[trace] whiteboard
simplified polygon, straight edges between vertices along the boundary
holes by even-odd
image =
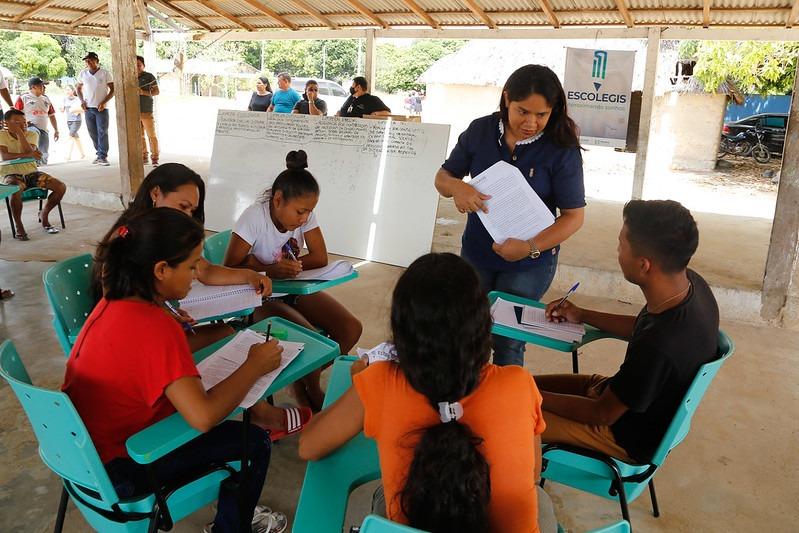
[[[315,211],[321,226],[329,252],[406,267],[417,257],[430,251],[439,196],[434,186],[434,175],[445,158],[449,131],[448,125],[347,118],[225,110],[219,110],[218,114],[205,204],[207,228],[218,231],[232,228],[242,211],[255,201],[285,167],[285,155],[292,150],[304,149],[308,155],[309,170],[318,180],[322,192]]]

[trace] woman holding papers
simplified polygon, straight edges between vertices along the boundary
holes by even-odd
[[[457,144],[436,175],[435,186],[443,197],[453,198],[458,211],[469,214],[462,240],[462,256],[477,270],[485,291],[498,290],[538,300],[545,294],[555,274],[559,246],[580,228],[583,222],[585,204],[582,163],[577,127],[568,115],[564,91],[557,77],[549,68],[538,65],[527,65],[516,70],[505,83],[499,103],[499,112],[474,120],[460,136]],[[525,229],[516,227],[512,215],[502,222],[520,235],[496,242],[478,216],[478,212],[488,213],[491,208],[491,197],[462,180],[468,174],[474,178],[499,162],[503,162],[518,169],[524,180],[522,187],[530,187],[553,217],[559,214],[552,224],[528,237],[521,237]],[[523,365],[524,342],[494,336],[494,363]],[[531,207],[533,202],[528,201],[529,190],[521,190],[519,194],[504,197],[503,202],[515,201],[525,208]]]
[[[68,394],[82,418],[119,497],[125,499],[151,491],[148,468],[130,459],[126,449],[126,439],[177,411],[194,428],[203,434],[151,464],[152,471],[161,483],[182,477],[200,467],[217,462],[239,461],[243,454],[241,422],[223,420],[238,406],[257,379],[280,366],[282,348],[274,340],[251,346],[245,361],[228,377],[206,392],[203,386],[183,330],[163,308],[164,301],[182,299],[189,291],[201,257],[204,232],[202,226],[190,217],[174,209],[156,209],[132,217],[116,230],[116,234],[103,249],[102,281],[105,294],[86,320],[68,361],[62,389]],[[243,498],[247,513],[252,516],[261,494],[270,458],[270,445],[267,432],[258,427],[251,427],[247,453],[251,463],[247,484],[237,491],[221,488],[215,520],[208,532],[239,532],[239,499]],[[279,522],[285,525],[287,519],[280,513],[258,512],[258,526]]]
[[[156,168],[144,179],[133,201],[98,246],[93,268],[93,293],[98,301],[103,295],[101,279],[105,266],[106,248],[117,235],[118,229],[133,217],[162,208],[173,208],[187,214],[200,224],[204,222],[205,185],[201,177],[195,172],[184,165],[176,163],[166,163]],[[272,440],[278,440],[288,434],[299,431],[313,414],[306,408],[294,408],[282,409],[274,407],[263,401],[252,407],[253,422],[270,431]],[[271,295],[271,279],[252,270],[229,268],[213,264],[201,257],[196,265],[197,279],[205,285],[225,285],[250,284],[261,294]],[[234,329],[224,323],[195,325],[192,318],[182,311],[178,310],[171,316],[183,324],[190,350],[195,352],[234,333]]]
[[[289,152],[286,158],[286,169],[277,176],[270,189],[266,190],[259,201],[245,209],[235,225],[224,261],[226,266],[264,271],[271,277],[277,279],[294,279],[301,271],[323,267],[329,263],[324,237],[313,212],[319,199],[320,187],[313,175],[309,172],[306,153],[301,150]],[[288,296],[267,302],[256,313],[256,317],[279,315],[309,329],[321,328],[338,343],[343,354],[348,353],[359,339],[362,331],[362,324],[348,309],[324,291],[304,296]],[[319,382],[320,370],[294,384],[297,400],[317,411],[321,408],[324,398]],[[307,247],[309,253],[299,256],[303,247]]]

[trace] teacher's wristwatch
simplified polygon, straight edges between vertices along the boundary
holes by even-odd
[[[540,257],[541,253],[540,251],[535,244],[533,239],[530,239],[527,241],[530,246],[529,258],[536,259]]]

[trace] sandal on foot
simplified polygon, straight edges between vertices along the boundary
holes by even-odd
[[[15,294],[12,290],[8,289],[0,289],[0,300],[6,300],[12,298]]]
[[[307,407],[293,407],[284,409],[286,416],[286,430],[276,430],[270,431],[270,441],[276,442],[290,435],[301,431],[307,423],[311,420],[313,413],[311,409]]]
[[[43,226],[43,229],[46,233],[51,234],[57,234],[61,231],[55,227],[51,225],[47,226]]]
[[[28,235],[26,234],[28,233],[15,233],[14,235],[14,239],[21,241],[26,241],[30,240]]]
[[[254,514],[252,524],[252,533],[283,533],[287,527],[287,518],[283,513],[271,510]]]

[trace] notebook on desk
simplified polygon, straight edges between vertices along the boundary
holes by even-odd
[[[354,271],[352,264],[344,260],[339,260],[330,263],[324,267],[303,271],[291,280],[315,281],[317,280],[324,281],[333,280],[344,277],[350,274]]]
[[[492,317],[495,323],[542,336],[566,342],[581,342],[585,332],[584,324],[576,324],[565,322],[551,322],[547,319],[543,308],[516,304],[498,297],[491,309]]]
[[[250,285],[227,285],[211,286],[203,284],[195,280],[188,295],[183,299],[179,301],[180,308],[196,320],[202,320],[248,309],[259,307],[262,302],[262,296]]]

